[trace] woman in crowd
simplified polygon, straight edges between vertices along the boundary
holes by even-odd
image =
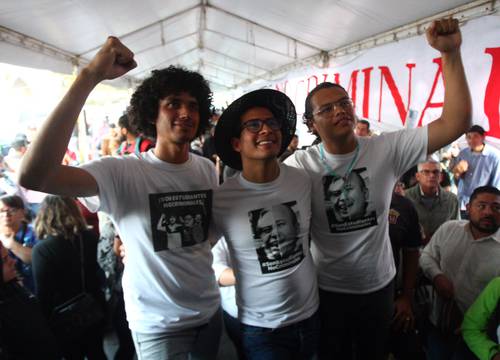
[[[0,244],[0,359],[60,359],[55,340],[40,309],[39,304],[31,293],[21,285],[17,275],[15,260],[8,254],[8,250]]]
[[[90,294],[103,306],[104,298],[100,288],[98,273],[100,269],[97,263],[97,236],[87,229],[87,225],[73,198],[58,196],[46,196],[35,221],[35,229],[37,236],[41,241],[34,247],[32,257],[36,294],[42,306],[43,311],[50,320],[55,308],[85,291]],[[65,336],[52,324],[65,358],[70,359],[83,359],[86,355],[87,359],[105,359],[102,343],[102,324],[95,325],[85,330],[82,336],[72,338]]]

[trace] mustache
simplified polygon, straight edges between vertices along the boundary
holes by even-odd
[[[488,216],[480,218],[480,221],[487,220],[496,224],[497,223],[496,219],[492,216]]]

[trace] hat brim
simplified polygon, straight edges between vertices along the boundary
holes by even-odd
[[[281,120],[282,143],[278,157],[285,151],[295,133],[297,117],[295,107],[293,103],[288,96],[279,91],[271,89],[259,89],[246,94],[231,103],[218,120],[215,130],[215,145],[217,154],[225,165],[237,170],[242,170],[242,165],[240,153],[234,150],[232,144],[231,139],[238,136],[240,132],[240,122],[241,115],[249,109],[255,107],[263,107],[269,109],[277,119]]]

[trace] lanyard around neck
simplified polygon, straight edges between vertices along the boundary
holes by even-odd
[[[335,177],[341,178],[345,181],[344,182],[348,179],[356,161],[358,157],[359,153],[359,143],[356,144],[355,154],[348,167],[344,176],[340,176],[337,174],[335,172],[326,161],[325,157],[325,153],[323,144],[321,143],[319,146],[320,154],[320,158],[323,165],[329,174]]]

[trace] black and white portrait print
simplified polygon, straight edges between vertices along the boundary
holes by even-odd
[[[299,238],[299,232],[300,226],[298,212],[295,210],[297,203],[294,201],[255,210],[249,212],[249,217],[258,258],[261,268],[262,273],[270,273],[280,271],[296,265],[304,258],[302,243]]]
[[[369,209],[369,191],[363,174],[367,168],[359,168],[352,171],[346,179],[342,177],[329,175],[323,177],[323,186],[325,206],[330,232],[335,233],[340,233],[353,231],[377,225],[376,212]]]
[[[211,215],[211,211],[212,193],[210,189],[206,191],[180,192],[173,193],[151,194],[149,196],[151,213],[151,225],[152,229],[154,250],[157,251],[168,250],[192,246],[203,242],[207,240],[208,228]]]

